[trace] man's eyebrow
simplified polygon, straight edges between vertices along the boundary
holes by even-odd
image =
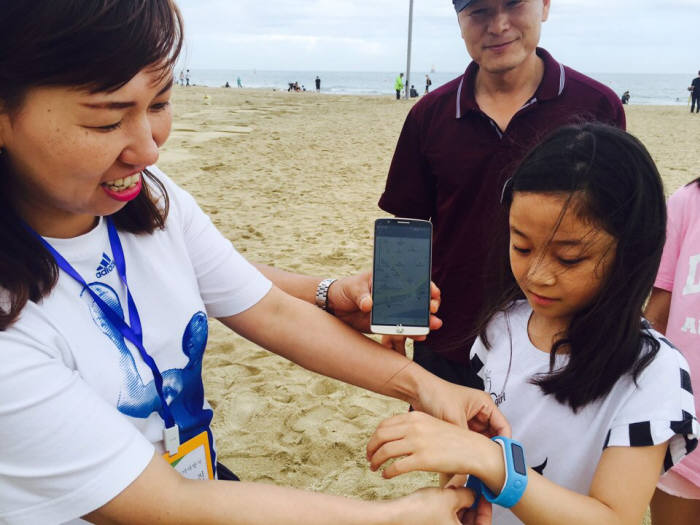
[[[111,101],[113,102],[89,103],[85,102],[81,104],[82,106],[95,109],[109,109],[116,110],[128,108],[135,106],[137,102],[131,101],[127,101],[123,102],[119,101]],[[156,97],[163,95],[166,92],[171,89],[174,81],[172,75],[168,82],[164,86],[156,95]]]

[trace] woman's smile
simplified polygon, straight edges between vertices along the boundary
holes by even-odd
[[[140,193],[142,186],[142,178],[141,171],[132,175],[112,181],[103,183],[101,185],[107,195],[118,201],[125,202],[132,200]]]

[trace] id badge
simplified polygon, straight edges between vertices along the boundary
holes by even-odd
[[[189,479],[210,480],[214,480],[212,461],[207,430],[180,445],[176,454],[172,455],[166,452],[163,456],[170,465],[184,477]]]

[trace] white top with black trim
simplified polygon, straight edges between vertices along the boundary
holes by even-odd
[[[629,374],[621,378],[606,397],[582,407],[575,415],[571,409],[529,382],[534,375],[549,372],[549,353],[537,349],[529,340],[527,326],[532,310],[527,301],[518,301],[507,313],[494,316],[486,330],[491,347],[488,351],[479,337],[469,352],[473,369],[483,379],[485,391],[490,393],[512,426],[513,437],[523,443],[528,465],[559,485],[582,494],[587,494],[603,450],[609,446],[649,446],[670,441],[663,470],[668,469],[696,447],[699,428],[695,412],[688,365],[683,356],[660,334],[650,329],[650,333],[660,341],[661,347],[655,358],[640,374],[636,383]],[[494,525],[521,523],[510,511],[494,507]],[[555,369],[567,364],[568,355],[557,355]]]

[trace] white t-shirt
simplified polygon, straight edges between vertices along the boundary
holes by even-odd
[[[162,404],[154,386],[152,370],[145,364],[137,349],[114,328],[81,285],[61,270],[57,286],[39,303],[28,302],[17,321],[0,335],[0,523],[29,525],[61,523],[73,520],[107,503],[140,475],[156,451],[162,453],[163,421],[157,412]],[[182,442],[207,429],[213,449],[213,440],[209,427],[213,412],[203,396],[201,365],[207,338],[207,317],[231,316],[252,307],[269,291],[271,284],[234,249],[199,208],[192,197],[155,168],[149,168],[165,185],[171,202],[165,229],[138,235],[120,232],[129,287],[139,312],[145,348],[156,363],[164,379],[164,393],[179,428]],[[112,309],[129,322],[126,291],[114,266],[105,220],[88,233],[72,239],[47,239]]]
[[[566,405],[560,403],[551,395],[545,395],[539,387],[528,382],[536,374],[549,372],[550,354],[536,348],[528,338],[527,327],[532,310],[527,301],[518,301],[507,313],[495,315],[487,327],[487,335],[492,348],[488,351],[480,338],[475,341],[470,353],[472,367],[483,381],[485,391],[490,393],[511,425],[513,438],[521,442],[525,450],[527,465],[558,485],[582,494],[588,494],[595,471],[604,449],[609,446],[648,446],[671,441],[664,467],[665,471],[679,461],[696,445],[699,428],[695,415],[693,395],[689,385],[688,364],[679,352],[663,340],[658,332],[650,331],[660,342],[661,347],[655,358],[640,374],[636,386],[630,374],[620,379],[606,397],[582,407],[576,414]],[[508,510],[494,505],[494,525],[522,523]],[[567,364],[568,355],[556,355],[555,370]]]

